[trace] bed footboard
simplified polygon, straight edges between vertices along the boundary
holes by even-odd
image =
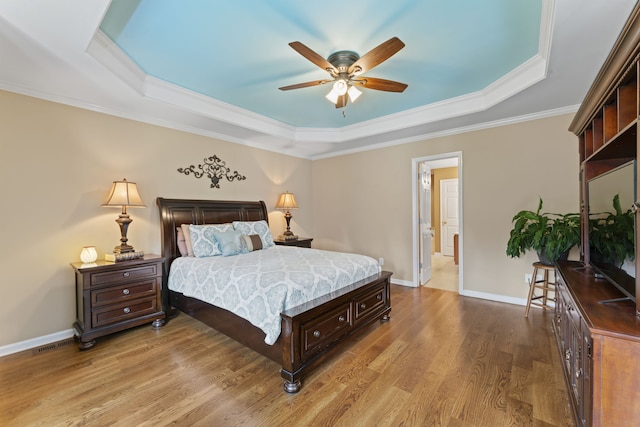
[[[282,330],[280,339],[282,340],[282,365],[281,374],[284,379],[284,390],[289,393],[295,393],[300,390],[304,376],[338,348],[342,343],[347,342],[357,333],[377,320],[387,321],[391,310],[390,299],[390,278],[392,273],[384,271],[379,274],[355,283],[349,287],[320,298],[282,313]]]

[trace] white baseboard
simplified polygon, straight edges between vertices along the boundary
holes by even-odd
[[[66,330],[43,336],[7,345],[0,347],[0,357],[27,350],[67,339],[74,336],[74,329]]]
[[[409,287],[416,287],[414,283],[410,281],[400,280],[391,280],[391,284],[394,284]]]
[[[527,298],[520,298],[506,297],[502,295],[484,293],[480,292],[472,291],[466,291],[462,294],[465,296],[476,298],[489,300],[493,301],[506,303],[523,306],[526,306],[527,302]],[[555,303],[551,297],[547,302],[550,307],[555,307]],[[532,307],[538,307],[533,305],[532,305]]]
[[[470,297],[489,300],[499,302],[507,303],[517,305],[526,306],[527,299],[519,298],[507,297],[503,295],[486,293],[482,292],[473,291],[465,290],[462,295]]]

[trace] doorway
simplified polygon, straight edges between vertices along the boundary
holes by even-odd
[[[413,199],[414,211],[413,215],[414,243],[414,286],[427,286],[463,293],[462,268],[462,200],[462,156],[460,152],[445,154],[412,159],[413,176],[418,178],[413,181]]]

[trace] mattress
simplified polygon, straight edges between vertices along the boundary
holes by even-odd
[[[168,281],[169,289],[227,310],[248,321],[265,332],[265,343],[273,345],[282,331],[280,313],[378,273],[378,264],[373,258],[363,255],[288,246],[273,246],[265,249],[227,257],[219,256],[201,258],[193,257],[181,257],[174,260],[170,269]]]

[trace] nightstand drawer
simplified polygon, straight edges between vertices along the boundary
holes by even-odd
[[[120,282],[134,280],[138,278],[151,277],[159,275],[158,268],[158,264],[155,263],[142,266],[128,268],[125,266],[115,271],[96,273],[91,274],[90,284],[93,286],[101,285],[116,282]]]
[[[151,278],[146,280],[119,286],[104,288],[99,290],[91,291],[91,307],[98,307],[119,302],[122,302],[143,297],[155,296],[158,290],[161,285],[160,278]]]
[[[138,299],[118,304],[92,310],[92,327],[95,328],[140,317],[149,314],[153,314],[159,311],[156,303],[157,299],[155,296],[150,298]]]
[[[339,338],[343,333],[347,332],[351,324],[351,316],[350,303],[347,303],[318,318],[312,320],[301,325],[301,332],[303,339],[302,359],[304,359],[317,350],[322,348],[322,346],[331,342]]]

